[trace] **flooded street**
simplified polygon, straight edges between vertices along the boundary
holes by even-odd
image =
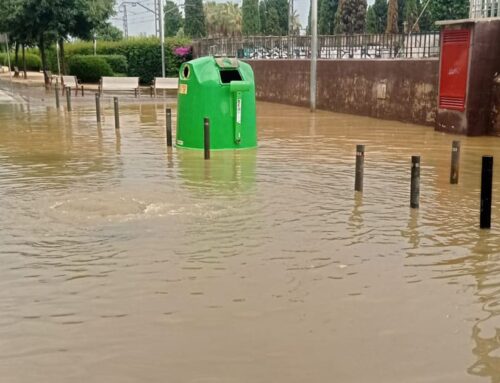
[[[111,97],[103,102],[104,123],[97,127],[92,94],[83,103],[75,99],[72,112],[54,110],[53,94],[31,98],[29,103],[17,103],[6,94],[0,97],[0,381],[5,383],[58,382],[294,383],[357,382],[500,382],[500,139],[459,137],[462,147],[459,185],[449,185],[451,142],[458,137],[434,132],[432,128],[326,112],[311,114],[306,109],[258,102],[258,150],[212,152],[212,160],[204,161],[202,151],[174,149],[168,152],[165,145],[165,107],[172,107],[175,122],[175,104],[154,103],[144,96],[145,103],[121,101],[121,131],[115,134]],[[482,155],[495,155],[492,231],[479,231],[479,204]],[[410,156],[422,155],[421,209],[409,211]],[[366,144],[364,194],[354,194],[355,144]]]

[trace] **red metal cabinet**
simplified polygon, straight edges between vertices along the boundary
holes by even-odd
[[[467,88],[469,59],[470,37],[470,29],[442,30],[442,46],[440,76],[440,82],[439,105],[440,109],[448,109],[464,111],[465,107]]]

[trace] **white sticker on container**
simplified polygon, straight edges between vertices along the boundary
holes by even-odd
[[[179,93],[182,94],[186,95],[188,92],[188,85],[186,84],[180,84],[179,89]]]
[[[237,107],[236,122],[237,124],[241,124],[241,103],[242,101],[239,97],[237,100]]]

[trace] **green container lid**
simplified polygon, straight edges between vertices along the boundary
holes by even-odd
[[[196,59],[183,64],[180,69],[179,78],[177,129],[176,143],[178,147],[197,149],[204,149],[204,118],[210,118],[210,150],[255,148],[257,145],[255,87],[253,72],[249,64],[233,58],[215,58],[211,56]]]

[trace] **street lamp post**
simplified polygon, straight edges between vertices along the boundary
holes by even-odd
[[[165,68],[165,49],[164,45],[165,41],[164,24],[164,0],[160,0],[159,19],[159,29],[160,35],[161,49],[162,71],[162,77],[166,77]]]
[[[317,43],[317,0],[311,0],[311,52],[310,75],[310,109],[313,113],[316,109],[316,102],[317,68],[317,50],[318,52]]]

